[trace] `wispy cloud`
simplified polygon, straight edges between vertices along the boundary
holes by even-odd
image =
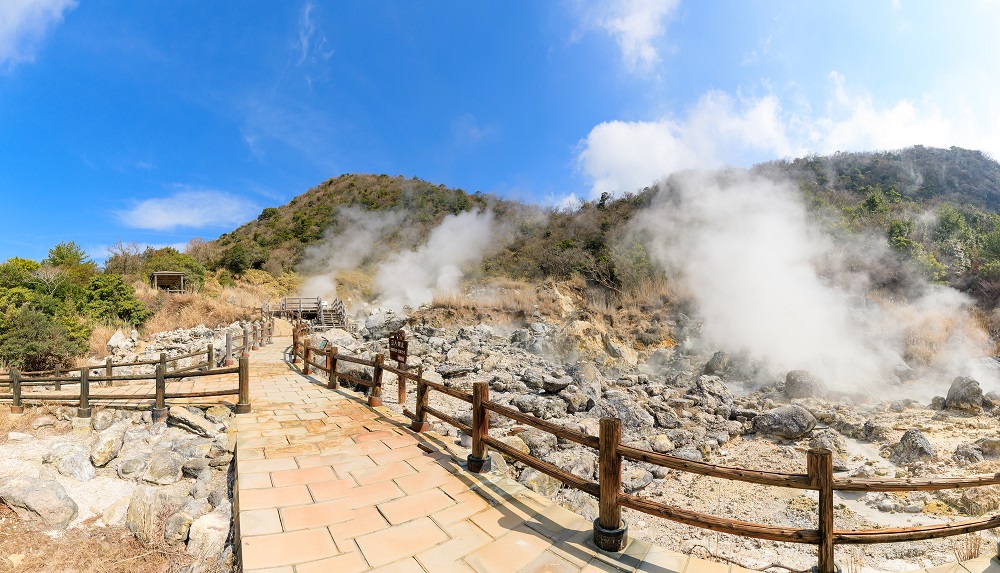
[[[485,126],[481,125],[475,116],[470,113],[464,113],[455,118],[452,122],[451,129],[453,138],[460,144],[475,144],[492,135],[494,131],[494,127],[489,125]]]
[[[312,14],[316,6],[308,1],[303,7],[300,13],[298,28],[298,47],[299,55],[296,65],[301,66],[306,63],[309,59],[317,57],[326,60],[333,56],[333,50],[329,48],[329,44],[326,36],[317,30]]]
[[[660,51],[659,46],[666,31],[666,21],[675,11],[681,0],[604,0],[597,3],[580,3],[578,10],[584,27],[603,31],[611,36],[619,46],[625,66],[631,71],[647,71],[660,61]]]
[[[64,13],[77,5],[77,0],[3,0],[0,4],[0,70],[10,69],[20,63],[33,61],[36,46],[40,43],[49,29],[63,20]]]
[[[165,197],[147,199],[136,203],[132,208],[114,213],[125,226],[142,229],[165,230],[181,227],[196,228],[221,227],[233,227],[243,224],[256,215],[261,208],[251,201],[237,195],[212,189],[196,188],[179,185],[174,193]]]

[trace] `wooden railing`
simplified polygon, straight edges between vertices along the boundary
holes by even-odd
[[[833,573],[838,570],[834,562],[834,547],[838,544],[866,544],[916,541],[954,536],[1000,527],[1000,514],[957,522],[901,528],[842,530],[834,528],[834,491],[922,491],[964,488],[1000,484],[1000,473],[964,477],[872,479],[834,477],[832,455],[828,450],[808,450],[805,473],[770,472],[723,466],[694,461],[629,446],[621,443],[621,420],[614,418],[601,418],[599,436],[593,436],[552,423],[489,400],[489,385],[485,382],[474,382],[472,394],[423,379],[421,369],[396,368],[386,364],[383,354],[369,360],[341,354],[336,347],[316,348],[309,345],[306,328],[293,330],[292,363],[302,360],[303,373],[309,375],[314,368],[327,374],[329,388],[337,389],[341,378],[368,389],[370,405],[381,405],[383,372],[389,371],[398,377],[399,401],[415,432],[429,430],[428,414],[459,429],[471,437],[471,452],[467,459],[467,469],[478,474],[487,468],[489,447],[558,480],[568,486],[597,497],[599,502],[599,517],[594,523],[593,543],[605,551],[623,551],[627,542],[627,525],[620,516],[623,507],[691,526],[741,536],[783,542],[817,545],[819,573]],[[775,526],[715,516],[676,507],[623,492],[621,466],[624,458],[689,473],[762,485],[817,491],[819,495],[817,527],[806,529]],[[597,482],[581,477],[512,447],[488,434],[489,411],[597,451],[599,463]],[[472,425],[467,425],[429,404],[430,390],[470,403],[472,411]],[[339,362],[349,362],[373,369],[372,380],[368,381],[338,371]],[[406,408],[405,380],[416,382],[415,412]]]
[[[151,409],[154,421],[163,421],[167,416],[166,399],[211,397],[237,395],[236,413],[250,412],[249,389],[249,352],[271,342],[274,329],[273,321],[247,325],[241,335],[233,336],[227,331],[225,352],[220,359],[211,343],[204,350],[171,357],[162,352],[157,360],[149,360],[115,364],[109,356],[104,366],[59,370],[24,372],[13,369],[4,377],[0,377],[0,400],[11,400],[11,413],[22,413],[25,402],[78,402],[77,417],[90,418],[92,401],[153,400]],[[166,392],[166,381],[238,373],[238,387],[233,389],[190,391],[186,392]],[[150,381],[154,382],[153,393],[134,393],[130,394],[91,392],[91,384],[111,386],[116,382]],[[114,368],[155,365],[153,374],[114,375]],[[77,393],[63,393],[63,385],[80,385]],[[181,366],[181,361],[202,356],[204,360]],[[234,349],[242,349],[238,361],[234,358]],[[103,370],[103,376],[95,376],[92,372]],[[42,388],[42,391],[24,391],[28,388]]]

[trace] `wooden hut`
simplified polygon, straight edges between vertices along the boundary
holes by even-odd
[[[184,278],[185,276],[184,272],[164,271],[158,271],[151,274],[150,286],[155,289],[165,290],[169,293],[185,293],[186,291]]]

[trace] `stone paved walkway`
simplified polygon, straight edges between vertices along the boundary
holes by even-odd
[[[746,569],[697,559],[634,539],[621,556],[598,552],[590,543],[592,523],[510,480],[493,481],[464,471],[461,463],[467,452],[435,433],[415,434],[408,429],[408,422],[385,408],[371,408],[350,390],[327,390],[321,376],[304,376],[285,361],[290,338],[275,338],[274,344],[252,354],[251,374],[252,413],[237,416],[237,498],[239,544],[244,573],[463,572],[493,573],[510,572],[586,573],[628,571],[664,573],[741,573]],[[1000,573],[1000,568],[988,559],[930,569],[930,573]]]

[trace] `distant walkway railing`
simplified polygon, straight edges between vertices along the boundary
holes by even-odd
[[[236,413],[250,412],[249,389],[249,353],[273,341],[274,320],[245,326],[242,334],[234,336],[227,330],[224,355],[218,358],[213,344],[209,343],[204,350],[171,357],[162,352],[157,360],[116,363],[109,357],[103,367],[84,367],[73,369],[24,372],[12,368],[6,377],[0,377],[0,401],[10,400],[11,413],[22,413],[26,402],[78,402],[77,417],[86,418],[91,416],[93,401],[117,401],[152,400],[151,412],[154,421],[165,420],[168,412],[166,399],[214,397],[232,395],[239,396],[235,408]],[[238,388],[188,391],[167,391],[166,381],[217,376],[238,373]],[[117,382],[138,382],[153,381],[153,392],[117,393],[101,392],[91,393],[91,384],[113,386]],[[155,366],[153,374],[114,375],[114,368]],[[79,385],[78,393],[63,393],[63,385]],[[203,360],[182,367],[180,361],[202,357]],[[234,356],[234,349],[241,349],[237,367],[231,367],[238,361]],[[93,374],[102,370],[104,375]]]
[[[368,403],[374,407],[382,404],[382,378],[385,371],[396,374],[399,386],[399,403],[412,421],[411,428],[418,433],[429,430],[428,415],[434,416],[471,436],[471,452],[467,459],[467,470],[481,473],[488,467],[488,449],[492,448],[567,485],[596,497],[599,502],[599,517],[594,523],[593,542],[601,549],[613,552],[624,550],[627,540],[627,525],[620,516],[623,507],[695,527],[746,537],[818,546],[818,564],[814,571],[832,573],[839,570],[834,561],[834,547],[838,544],[868,544],[915,541],[954,536],[1000,527],[1000,514],[957,522],[900,528],[842,530],[834,528],[834,491],[874,492],[881,491],[923,491],[965,488],[1000,484],[1000,473],[964,477],[871,479],[834,477],[832,455],[828,449],[807,451],[807,466],[805,474],[758,471],[698,462],[625,445],[621,441],[621,421],[616,418],[601,418],[598,437],[552,423],[489,400],[489,383],[475,382],[471,394],[423,379],[421,367],[413,371],[387,365],[383,354],[367,360],[340,353],[336,347],[315,348],[307,341],[308,328],[297,327],[293,330],[292,363],[302,360],[304,374],[309,375],[314,368],[327,374],[328,388],[338,389],[340,380],[346,380],[369,391]],[[808,529],[783,527],[731,519],[679,508],[623,492],[621,467],[623,458],[699,475],[763,485],[817,491],[819,495],[817,527]],[[599,460],[598,481],[583,478],[508,445],[488,434],[489,411],[597,451]],[[472,426],[468,425],[430,405],[431,390],[471,404]],[[340,362],[348,362],[373,369],[371,381],[338,371]],[[416,382],[415,412],[406,408],[405,380]]]

